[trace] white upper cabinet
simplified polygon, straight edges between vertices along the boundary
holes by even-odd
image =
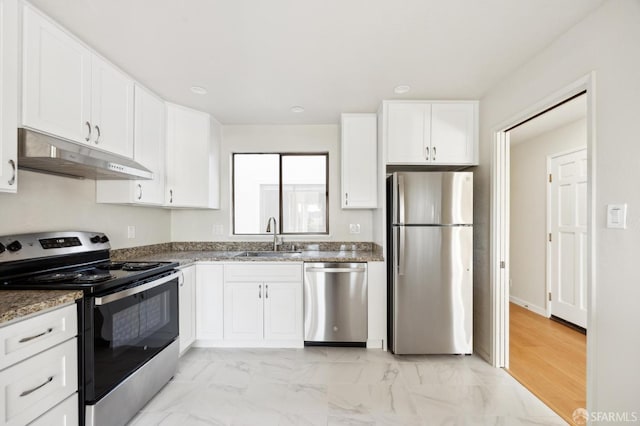
[[[341,170],[342,186],[341,203],[343,209],[377,208],[377,121],[376,114],[341,114]]]
[[[166,103],[167,117],[167,160],[165,198],[165,203],[168,207],[189,208],[219,208],[219,184],[218,171],[219,151],[221,132],[220,124],[208,114],[178,105]]]
[[[17,192],[17,133],[16,128],[18,121],[17,107],[18,103],[17,90],[18,79],[17,70],[18,51],[17,0],[0,0],[0,192]]]
[[[91,144],[100,149],[131,158],[133,154],[133,80],[97,55],[60,27],[25,4],[23,18],[23,84],[22,125],[29,128],[77,142]]]
[[[96,56],[92,56],[92,108],[91,121],[94,133],[93,142],[96,146],[110,152],[131,158],[134,153],[134,81],[107,62]]]
[[[478,101],[387,101],[383,103],[384,142],[386,149],[386,164],[421,165],[470,165],[477,164],[478,124]]]
[[[134,129],[134,160],[153,171],[153,180],[100,180],[96,182],[97,190],[96,202],[103,203],[132,204],[158,206],[164,204],[165,172],[165,148],[166,144],[165,131],[165,106],[164,101],[142,87],[136,84],[134,90],[135,108]]]

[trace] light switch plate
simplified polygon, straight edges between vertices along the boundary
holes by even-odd
[[[608,204],[607,207],[607,228],[622,229],[626,229],[627,204]]]
[[[127,226],[127,238],[130,239],[134,239],[135,237],[135,227],[134,225],[131,225]]]

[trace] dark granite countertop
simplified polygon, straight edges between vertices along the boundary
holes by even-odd
[[[82,297],[82,291],[56,290],[0,290],[0,326],[4,326],[8,322],[28,316],[48,309],[73,303],[78,299]]]
[[[296,242],[294,247],[290,242],[282,247],[283,255],[274,254],[267,257],[239,256],[243,251],[269,251],[272,243],[262,242],[173,242],[154,245],[115,250],[110,251],[112,260],[163,261],[172,261],[184,266],[199,261],[244,262],[360,262],[383,261],[382,249],[378,244],[363,242]],[[285,252],[293,249],[298,250],[299,254],[292,255]]]

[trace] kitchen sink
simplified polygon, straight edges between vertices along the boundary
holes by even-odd
[[[272,257],[297,257],[301,255],[301,251],[246,251],[238,254],[233,257],[265,257],[267,258]]]

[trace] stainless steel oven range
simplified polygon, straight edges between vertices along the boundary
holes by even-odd
[[[78,302],[79,336],[79,392],[81,424],[103,426],[124,425],[172,378],[176,371],[178,356],[178,284],[180,273],[176,270],[177,264],[166,262],[110,262],[110,244],[107,236],[97,232],[51,232],[0,237],[0,289],[59,289],[82,290],[84,295]]]

